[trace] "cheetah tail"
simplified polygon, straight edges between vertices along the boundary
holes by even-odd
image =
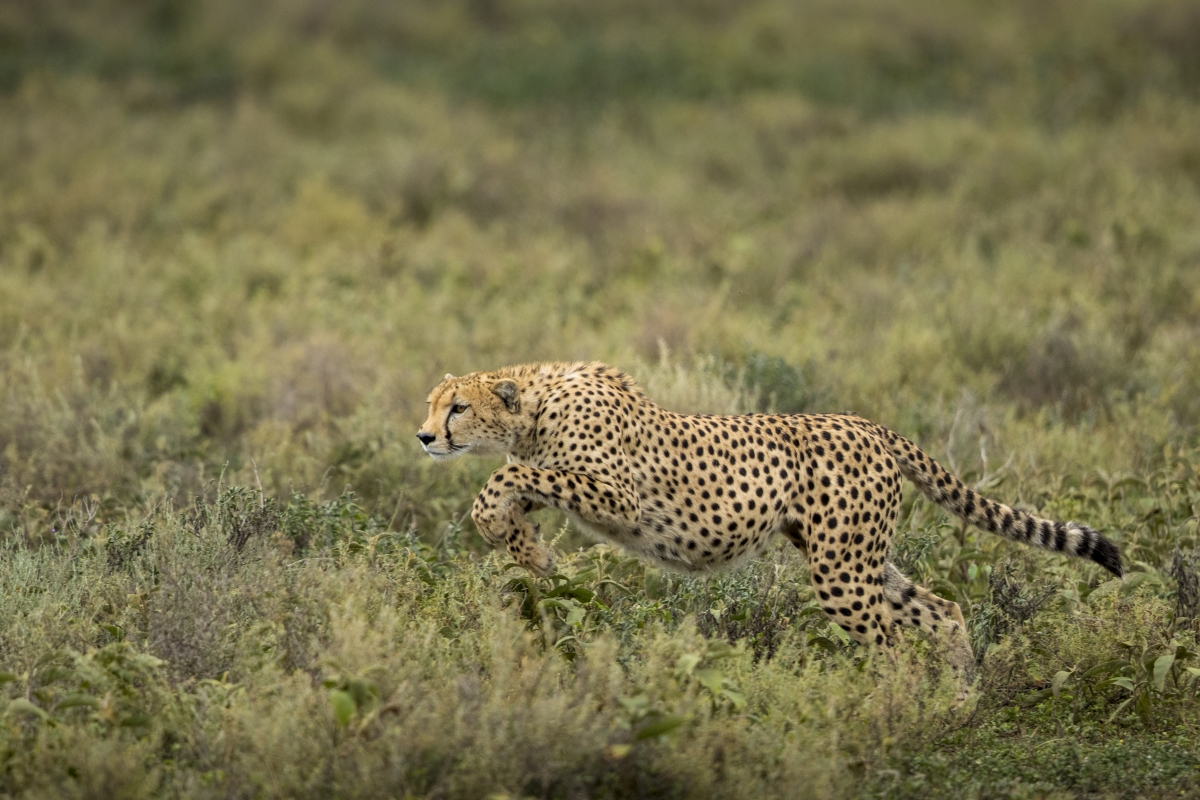
[[[903,475],[913,482],[927,497],[975,526],[1013,541],[1092,560],[1119,578],[1124,574],[1119,548],[1092,528],[1075,522],[1057,522],[1044,519],[982,497],[967,487],[909,440],[891,431],[881,428],[880,433],[884,438]]]

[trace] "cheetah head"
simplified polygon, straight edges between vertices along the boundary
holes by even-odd
[[[532,432],[534,421],[530,403],[522,404],[520,388],[514,380],[491,373],[474,373],[461,377],[447,376],[430,392],[428,417],[416,435],[427,454],[439,460],[466,454],[481,455],[509,454],[520,439]]]

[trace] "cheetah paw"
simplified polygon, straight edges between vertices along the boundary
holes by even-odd
[[[555,573],[555,565],[553,555],[547,550],[540,548],[531,553],[522,554],[516,558],[517,562],[535,576],[545,578]]]

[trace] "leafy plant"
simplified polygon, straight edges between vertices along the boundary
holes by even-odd
[[[1164,706],[1177,705],[1184,700],[1195,697],[1200,685],[1200,668],[1186,663],[1197,659],[1197,652],[1190,647],[1173,640],[1165,649],[1152,648],[1148,645],[1125,642],[1121,643],[1121,656],[1107,660],[1080,673],[1070,669],[1057,670],[1050,682],[1050,686],[1028,695],[1023,702],[1029,706],[1048,698],[1069,706],[1077,699],[1077,694],[1089,690],[1118,689],[1117,703],[1106,721],[1111,722],[1128,712],[1135,713],[1146,727],[1152,726],[1156,715]]]

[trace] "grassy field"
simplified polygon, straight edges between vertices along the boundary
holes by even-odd
[[[208,0],[48,0],[0,4],[0,797],[1200,797],[1200,624],[1197,620],[1200,512],[1200,4],[1178,0],[659,2]],[[662,406],[690,412],[854,411],[902,432],[987,495],[1058,518],[1086,521],[1119,544],[1132,573],[1124,580],[966,528],[909,490],[893,557],[912,578],[962,605],[981,665],[974,699],[958,710],[924,641],[895,666],[850,645],[816,608],[802,561],[782,544],[742,571],[705,580],[666,574],[587,541],[548,511],[540,522],[560,552],[561,576],[537,581],[484,548],[466,512],[494,462],[431,463],[414,440],[428,390],[442,375],[541,359],[604,359],[632,373]]]

